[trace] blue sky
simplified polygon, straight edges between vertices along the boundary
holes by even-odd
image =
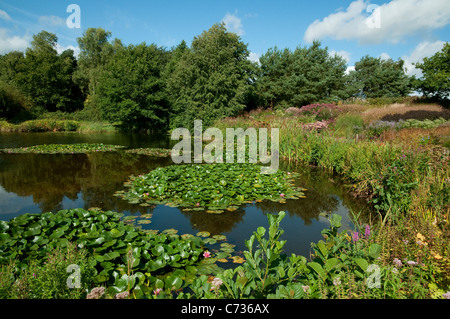
[[[350,69],[363,55],[405,60],[409,74],[418,74],[411,64],[440,50],[450,37],[450,0],[355,0],[345,1],[333,0],[300,1],[246,0],[208,1],[202,0],[178,1],[90,0],[39,0],[0,0],[0,55],[15,49],[24,51],[31,41],[33,35],[43,30],[55,33],[58,37],[59,49],[71,48],[77,51],[77,40],[88,27],[101,27],[112,32],[112,38],[120,38],[124,44],[153,43],[170,48],[183,40],[190,44],[193,38],[216,23],[224,21],[229,31],[238,33],[251,51],[251,59],[256,59],[272,47],[294,49],[298,46],[309,46],[315,38],[332,52],[342,55],[347,61]],[[66,21],[73,12],[66,9],[71,3],[80,7],[80,28],[69,28]]]

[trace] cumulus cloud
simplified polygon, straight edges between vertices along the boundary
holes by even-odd
[[[7,21],[11,20],[10,16],[7,14],[8,13],[2,10],[0,10],[0,19],[7,20]]]
[[[4,54],[9,52],[12,51],[25,51],[29,44],[31,40],[31,36],[26,35],[22,37],[16,35],[14,36],[10,36],[8,30],[3,28],[0,28],[0,54]]]
[[[313,40],[328,37],[339,40],[357,40],[362,44],[376,44],[384,42],[397,43],[409,36],[421,34],[443,27],[450,23],[450,5],[448,5],[448,0],[393,0],[378,6],[371,4],[363,0],[355,0],[346,9],[329,15],[321,20],[314,21],[306,30],[304,36],[304,40],[310,44]]]
[[[382,59],[380,60],[389,60],[391,58],[390,55],[384,52],[382,53],[381,53],[379,57]]]
[[[416,69],[413,63],[422,62],[423,58],[432,56],[439,51],[441,51],[444,46],[445,42],[443,41],[437,41],[433,42],[423,42],[417,45],[410,55],[406,55],[401,57],[405,62],[404,66],[407,70],[406,73],[411,76],[414,75],[419,78],[422,74],[421,69]]]
[[[330,57],[331,56],[337,55],[340,56],[348,63],[350,60],[350,52],[348,52],[344,50],[339,51],[331,50],[329,52]]]
[[[259,61],[260,55],[256,53],[252,52],[250,52],[249,55],[248,60],[253,61],[251,62],[255,62],[259,64],[260,63]]]
[[[80,52],[80,48],[78,46],[76,47],[72,45],[64,46],[61,45],[57,43],[56,46],[57,53],[60,54],[65,51],[65,50],[70,49],[74,51],[74,56],[77,58]]]
[[[240,36],[244,34],[243,25],[241,19],[235,14],[233,14],[227,13],[223,19],[222,20],[222,21],[229,32],[231,32],[235,33]]]

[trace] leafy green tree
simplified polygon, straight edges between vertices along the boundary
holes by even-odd
[[[83,36],[77,39],[80,50],[78,61],[79,66],[77,71],[74,75],[74,80],[80,87],[85,95],[95,95],[98,82],[98,80],[104,68],[114,54],[116,50],[122,47],[122,44],[120,40],[116,39],[112,42],[108,42],[112,32],[106,31],[102,28],[88,28],[83,34]]]
[[[171,127],[180,127],[192,128],[195,119],[202,119],[204,125],[212,124],[216,119],[236,115],[240,111],[245,109],[247,104],[254,92],[254,84],[256,73],[255,65],[248,59],[249,53],[246,44],[242,42],[239,36],[226,30],[224,23],[213,25],[209,30],[194,38],[190,49],[185,48],[175,65],[172,73],[167,79],[167,90],[172,93],[171,104],[172,108]]]
[[[260,93],[265,100],[266,105],[273,107],[278,106],[284,108],[291,106],[300,106],[310,104],[316,102],[329,102],[336,101],[344,97],[345,93],[345,83],[344,76],[346,68],[346,63],[344,59],[337,55],[331,56],[328,51],[328,48],[321,48],[321,43],[316,41],[309,47],[298,47],[292,52],[288,49],[280,50],[276,48],[270,49],[260,58],[261,66],[261,73],[258,81]]]
[[[423,74],[421,78],[415,81],[415,88],[426,96],[429,97],[443,99],[450,99],[450,45],[447,41],[442,50],[430,57],[425,57],[421,63],[416,63],[415,66],[421,70]]]
[[[104,118],[113,122],[121,122],[123,128],[134,130],[162,130],[167,128],[169,107],[164,88],[164,82],[161,75],[164,67],[167,62],[167,56],[162,49],[153,44],[149,46],[143,43],[136,46],[120,47],[111,58],[98,80],[97,90],[98,102]]]
[[[405,73],[403,60],[394,61],[391,59],[384,60],[379,57],[377,58],[366,55],[359,61],[355,63],[355,70],[350,72],[349,76],[353,79],[349,80],[354,86],[355,90],[354,95],[366,98],[391,97],[400,97],[405,96],[411,92],[411,84],[410,79]]]
[[[73,51],[69,49],[58,55],[56,48],[57,42],[57,35],[42,30],[39,34],[33,36],[31,47],[26,50],[26,54],[23,62],[18,68],[18,72],[16,76],[16,82],[22,91],[32,99],[35,105],[45,110],[50,111],[62,110],[63,111],[72,111],[81,107],[82,98],[77,86],[72,82],[72,76],[77,66]]]

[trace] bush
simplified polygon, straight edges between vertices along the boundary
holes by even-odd
[[[96,274],[95,268],[91,267],[90,257],[88,257],[86,251],[77,249],[74,244],[69,244],[65,249],[61,248],[56,248],[48,253],[48,258],[42,265],[35,259],[31,260],[25,268],[18,267],[12,264],[2,266],[0,277],[1,286],[0,289],[0,299],[78,299],[85,298],[87,291],[94,283],[93,279]],[[80,277],[79,280],[72,281],[71,274],[73,269],[79,270]],[[75,268],[69,268],[70,265]]]
[[[339,107],[333,104],[311,104],[309,105],[303,106],[300,113],[303,115],[311,115],[315,116],[317,121],[334,119],[341,111]]]

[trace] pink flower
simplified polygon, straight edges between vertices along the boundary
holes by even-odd
[[[159,295],[162,290],[161,288],[157,288],[157,289],[153,291],[153,292],[155,296]]]
[[[200,206],[200,202],[199,204],[197,201],[196,206]]]
[[[211,256],[210,252],[209,251],[205,251],[203,254],[204,257],[206,258],[210,258]]]
[[[284,193],[281,193],[280,196],[283,197],[285,196]]]

